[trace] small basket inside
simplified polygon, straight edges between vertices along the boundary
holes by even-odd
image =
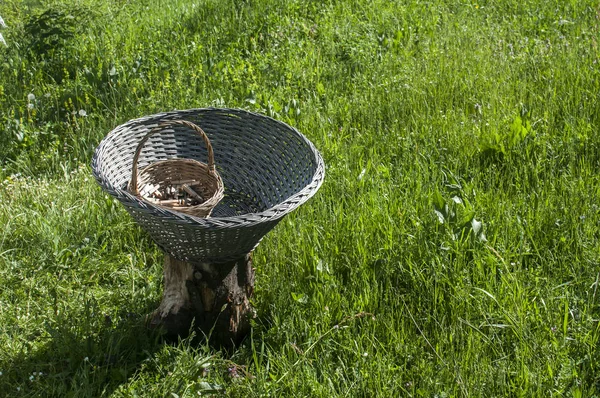
[[[214,167],[214,156],[211,144],[206,135],[197,125],[187,121],[176,120],[162,123],[147,133],[138,144],[133,161],[132,176],[129,185],[129,191],[141,198],[156,205],[172,210],[199,217],[209,217],[213,209],[223,197],[224,188],[221,178]],[[175,125],[183,125],[189,127],[204,139],[208,152],[208,164],[191,159],[169,159],[152,163],[142,169],[138,175],[137,164],[142,148],[150,136]]]

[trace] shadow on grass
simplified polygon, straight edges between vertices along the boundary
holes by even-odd
[[[48,337],[40,337],[30,336],[31,340],[36,340],[36,345],[32,344],[11,358],[8,362],[0,366],[6,366],[0,379],[0,396],[89,397],[108,396],[125,383],[139,370],[144,362],[152,358],[154,354],[162,345],[160,335],[146,327],[145,317],[137,314],[128,313],[119,316],[116,321],[105,315],[98,315],[85,319],[76,319],[70,314],[66,314],[53,325],[45,325]],[[46,338],[46,343],[38,343]],[[151,308],[146,308],[148,314]]]

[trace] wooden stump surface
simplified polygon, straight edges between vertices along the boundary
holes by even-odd
[[[250,330],[250,319],[255,315],[249,301],[253,294],[254,286],[254,273],[250,253],[236,260],[224,263],[191,263],[179,260],[166,253],[164,267],[164,286],[163,299],[159,306],[149,317],[149,327],[160,329],[166,338],[172,340],[181,337],[187,337],[193,329],[198,336],[209,336],[211,344],[221,347],[232,347],[240,343]]]

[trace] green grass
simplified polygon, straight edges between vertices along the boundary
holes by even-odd
[[[0,396],[98,397],[189,397],[211,392],[236,397],[259,396],[438,396],[600,396],[600,201],[600,50],[600,9],[594,1],[520,1],[234,0],[80,0],[76,1],[6,0],[0,4],[0,14],[9,27],[1,31],[9,47],[0,48]],[[95,146],[111,128],[132,118],[162,111],[207,106],[239,107],[270,115],[297,127],[319,148],[327,163],[327,178],[320,192],[306,205],[283,220],[255,251],[257,317],[250,336],[232,353],[184,342],[165,346],[143,328],[143,315],[155,308],[161,298],[162,254],[119,205],[97,187],[88,165]]]

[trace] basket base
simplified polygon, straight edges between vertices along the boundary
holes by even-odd
[[[199,337],[207,336],[211,344],[218,347],[232,348],[239,344],[250,330],[250,320],[254,315],[254,310],[249,303],[254,291],[254,270],[252,266],[251,253],[231,262],[217,264],[205,263],[191,263],[178,260],[166,253],[164,268],[164,286],[163,299],[159,306],[147,319],[149,327],[159,330],[167,340],[175,341],[179,338],[187,337],[193,329]]]

